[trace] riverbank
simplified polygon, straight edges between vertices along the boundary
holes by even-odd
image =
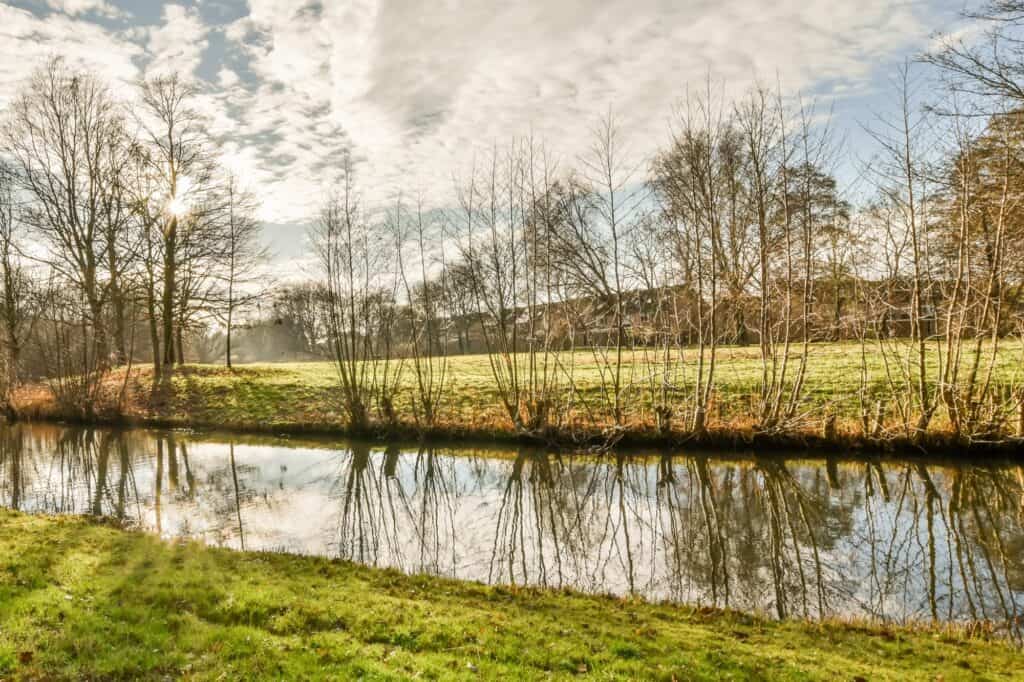
[[[528,433],[515,429],[501,406],[487,360],[480,356],[451,357],[447,383],[435,423],[429,427],[417,422],[409,367],[405,367],[405,385],[393,395],[393,418],[386,421],[373,409],[367,435],[407,438],[430,437],[452,441],[522,442],[574,448],[613,445],[658,448],[699,447],[723,451],[772,450],[823,452],[850,451],[939,456],[1003,456],[1021,454],[1024,439],[1012,436],[967,440],[955,437],[939,416],[928,433],[912,441],[895,421],[895,409],[877,434],[865,435],[859,408],[859,366],[849,344],[823,344],[815,350],[818,368],[808,373],[807,407],[802,419],[785,430],[758,432],[749,413],[761,366],[752,349],[725,349],[720,360],[719,385],[706,431],[700,435],[688,432],[679,417],[668,431],[657,428],[649,393],[635,380],[626,392],[624,417],[620,427],[593,405],[601,405],[601,369],[591,354],[578,353],[573,361],[577,400],[548,427]],[[349,435],[337,385],[336,370],[332,363],[288,363],[237,366],[233,369],[208,365],[187,365],[177,368],[169,379],[154,383],[151,365],[117,369],[108,376],[89,422],[111,425],[211,429],[270,434]],[[62,409],[46,386],[25,386],[14,395],[13,407],[24,419],[80,421],[81,415]],[[1017,385],[1023,366],[1009,362],[1000,365],[999,380],[1006,386]],[[647,373],[641,358],[630,357],[631,377]],[[877,385],[872,390],[880,395],[885,390]]]
[[[194,679],[312,677],[402,679],[416,674],[426,678],[543,679],[590,675],[597,678],[662,679],[1011,679],[1019,675],[1019,649],[960,628],[890,628],[834,623],[771,622],[744,615],[542,590],[490,587],[298,556],[231,552],[189,543],[170,543],[82,518],[36,517],[0,510],[0,679],[162,678],[186,675]]]

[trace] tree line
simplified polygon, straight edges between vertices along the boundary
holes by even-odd
[[[230,333],[236,313],[251,295],[244,286],[252,281],[264,252],[260,245],[256,196],[218,162],[215,144],[196,105],[198,90],[174,74],[140,82],[133,100],[117,99],[102,78],[56,57],[38,67],[3,114],[0,159],[0,249],[4,279],[2,313],[6,397],[23,379],[46,379],[61,402],[79,412],[90,412],[108,369],[144,357],[162,369],[184,362],[187,338],[215,320]]]
[[[1000,354],[1019,352],[1024,254],[1020,185],[1023,99],[1014,88],[1023,55],[1008,57],[999,47],[1020,20],[1016,2],[991,6],[988,51],[952,41],[927,58],[946,78],[925,100],[909,63],[898,70],[891,114],[865,126],[875,151],[860,171],[858,202],[839,186],[835,171],[845,153],[831,127],[828,112],[763,85],[731,98],[712,85],[688,93],[659,152],[639,161],[629,154],[624,134],[611,111],[593,127],[589,149],[568,163],[532,137],[493,150],[457,181],[455,206],[428,210],[421,199],[400,194],[381,212],[363,210],[351,171],[321,213],[314,238],[326,278],[317,288],[324,350],[338,368],[345,412],[355,429],[368,423],[372,411],[391,421],[396,391],[411,391],[416,422],[432,426],[451,374],[449,359],[472,334],[485,354],[504,410],[514,427],[528,432],[563,426],[579,413],[614,430],[627,426],[626,402],[648,403],[658,429],[704,433],[715,398],[722,345],[757,344],[761,376],[748,415],[757,431],[773,432],[806,425],[812,401],[807,380],[814,342],[847,338],[860,361],[859,424],[864,435],[877,438],[892,432],[920,441],[938,421],[959,437],[989,438],[1024,432],[1024,393],[997,369]],[[586,396],[573,366],[580,350],[592,355],[600,374],[600,393]],[[308,302],[309,291],[284,291],[282,307]],[[822,430],[834,436],[837,416],[824,407]],[[396,379],[401,370],[412,373],[411,388]],[[985,67],[1010,75],[993,83]]]

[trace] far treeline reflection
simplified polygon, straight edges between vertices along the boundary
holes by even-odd
[[[0,505],[29,512],[103,515],[171,538],[184,537],[239,549],[281,551],[338,557],[366,564],[487,582],[538,585],[744,610],[779,617],[854,617],[886,622],[979,621],[999,633],[1020,640],[1024,629],[1024,470],[1020,464],[931,464],[920,461],[820,460],[771,456],[728,461],[691,453],[652,457],[610,455],[603,458],[522,449],[488,450],[371,445],[366,443],[292,443],[286,440],[236,441],[169,432],[105,430],[24,424],[0,427]]]

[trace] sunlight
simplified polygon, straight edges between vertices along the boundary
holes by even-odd
[[[165,207],[166,212],[171,216],[178,218],[186,216],[190,211],[192,207],[192,202],[190,196],[190,191],[192,187],[192,182],[186,177],[179,177],[177,184],[177,193],[170,198]]]
[[[179,196],[171,199],[168,203],[166,207],[167,212],[171,215],[179,218],[185,216],[189,211],[189,206],[183,198]]]

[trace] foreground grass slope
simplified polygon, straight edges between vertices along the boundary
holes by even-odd
[[[268,430],[339,430],[345,422],[333,363],[326,362],[241,365],[232,370],[216,365],[188,365],[178,368],[168,382],[154,392],[151,366],[135,366],[128,377],[122,368],[109,377],[101,411],[132,419],[166,424]],[[855,343],[823,343],[812,346],[804,390],[803,422],[796,430],[809,434],[819,433],[826,413],[838,417],[838,434],[861,434],[862,347]],[[446,388],[437,423],[437,430],[451,434],[508,435],[512,426],[498,393],[487,356],[455,356],[448,360]],[[609,371],[595,352],[584,350],[558,356],[559,368],[551,371],[559,382],[559,427],[573,431],[599,430],[611,424],[610,410],[602,392],[602,373]],[[725,433],[749,433],[762,369],[758,347],[731,347],[719,349],[710,427]],[[638,433],[654,432],[651,377],[657,380],[663,370],[647,352],[626,352],[623,376],[626,426]],[[867,353],[867,405],[873,413],[876,399],[885,403],[890,423],[896,433],[896,411],[889,401],[893,391],[887,376],[898,376],[898,371],[885,363],[880,353]],[[1007,339],[994,369],[994,383],[1001,395],[1014,394],[1024,383],[1024,347]],[[673,365],[671,401],[676,412],[675,429],[686,429],[682,418],[692,398],[694,359],[687,351]],[[407,360],[401,370],[401,388],[393,398],[399,427],[415,428],[413,367]],[[36,387],[16,395],[15,406],[29,416],[61,417],[60,410],[47,390]],[[943,412],[934,419],[935,432],[943,432]],[[573,390],[568,389],[571,373]]]
[[[33,517],[0,510],[0,679],[160,678],[186,676],[194,679],[319,678],[421,678],[547,679],[586,675],[593,678],[674,679],[1024,679],[1020,652],[1004,642],[967,637],[957,632],[769,622],[750,617],[567,593],[488,587],[428,577],[414,577],[315,558],[230,552],[191,544],[167,544],[152,536],[127,532],[84,519]]]

